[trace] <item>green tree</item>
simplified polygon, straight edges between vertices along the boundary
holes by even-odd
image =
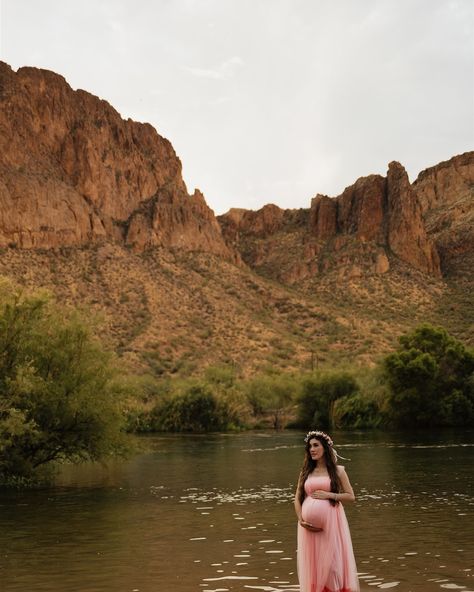
[[[324,428],[329,428],[333,426],[334,422],[334,406],[336,401],[341,398],[357,393],[359,389],[358,383],[354,377],[347,372],[341,371],[332,371],[334,372],[317,373],[304,378],[302,384],[302,390],[299,402],[298,423],[303,426],[310,426]]]
[[[41,467],[53,461],[99,459],[111,453],[123,452],[127,447],[122,431],[122,417],[119,406],[122,390],[112,363],[112,357],[93,336],[91,330],[76,312],[61,310],[45,293],[25,294],[4,281],[0,285],[0,479],[5,480],[15,476],[30,478]]]
[[[387,356],[384,361],[385,372],[390,389],[389,401],[391,417],[400,425],[465,425],[473,422],[474,416],[474,391],[472,387],[474,370],[474,353],[457,340],[448,334],[445,329],[424,324],[399,339],[400,346],[397,351]]]
[[[262,415],[268,415],[271,419],[272,425],[274,429],[281,429],[285,427],[289,411],[294,407],[296,398],[299,390],[299,383],[294,377],[287,375],[276,374],[274,375],[265,375],[257,377],[247,382],[244,387],[245,395],[255,417]]]
[[[185,383],[183,390],[168,397],[156,405],[152,412],[152,426],[155,431],[187,432],[201,432],[224,431],[240,425],[240,419],[234,407],[213,392],[207,383],[192,380]]]
[[[373,428],[379,426],[382,421],[382,416],[377,401],[360,393],[340,398],[335,402],[333,416],[334,426],[340,428],[354,428],[358,429],[365,428]]]

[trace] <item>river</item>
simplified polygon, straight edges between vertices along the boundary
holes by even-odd
[[[296,523],[292,502],[295,484],[303,456],[303,433],[296,431],[203,435],[160,435],[143,439],[148,450],[126,461],[63,467],[53,487],[25,492],[0,491],[0,589],[4,592],[245,592],[296,592]],[[459,430],[412,434],[381,432],[333,432],[336,450],[349,460],[343,461],[357,495],[356,503],[345,506],[351,530],[361,585],[361,590],[389,589],[398,592],[425,592],[449,590],[474,591],[474,552],[472,515],[474,503],[472,466],[474,432]]]

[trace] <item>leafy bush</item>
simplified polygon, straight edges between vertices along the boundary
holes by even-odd
[[[424,324],[399,339],[400,345],[397,351],[387,356],[384,361],[385,374],[390,388],[389,403],[391,416],[398,425],[470,425],[474,419],[474,353],[447,333],[445,329]]]
[[[194,383],[187,386],[184,391],[161,402],[153,409],[151,416],[151,426],[156,431],[191,432],[199,432],[222,431],[239,426],[241,423],[238,414],[226,400],[215,395],[207,384]]]
[[[217,386],[220,390],[227,391],[236,385],[236,373],[235,368],[224,365],[219,366],[210,366],[206,368],[204,375],[206,380],[209,384]]]
[[[299,402],[298,417],[298,424],[305,427],[310,426],[317,426],[323,428],[328,428],[333,426],[334,422],[334,406],[336,401],[340,398],[355,394],[359,389],[358,383],[354,377],[347,372],[341,371],[332,371],[334,372],[320,373],[311,375],[303,379],[302,386],[302,390]]]
[[[278,429],[285,427],[288,413],[293,407],[299,390],[299,383],[293,376],[275,374],[277,375],[265,375],[257,377],[247,382],[243,387],[246,398],[252,410],[254,418],[265,414],[271,417],[273,428]]]
[[[382,421],[382,416],[378,405],[375,400],[361,394],[361,392],[356,394],[340,398],[335,403],[333,417],[334,425],[339,428],[371,428],[378,427]]]
[[[105,455],[124,451],[127,447],[122,431],[122,418],[119,404],[122,392],[110,355],[93,336],[91,331],[77,313],[60,310],[46,294],[23,294],[4,281],[0,286],[0,481],[10,481],[14,478],[31,478],[42,467],[56,461],[65,460],[76,461],[101,458]]]

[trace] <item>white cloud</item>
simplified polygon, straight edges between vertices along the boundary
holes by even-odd
[[[239,56],[235,56],[223,62],[215,69],[209,69],[194,67],[190,67],[186,66],[185,69],[193,75],[199,78],[206,78],[216,80],[227,80],[233,77],[236,73],[244,64],[243,60]]]
[[[222,80],[223,78],[222,72],[218,70],[205,69],[193,67],[187,67],[186,65],[185,69],[193,75],[199,78],[205,78],[217,80]]]

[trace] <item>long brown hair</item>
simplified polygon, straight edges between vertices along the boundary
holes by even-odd
[[[336,493],[341,492],[341,484],[337,470],[336,457],[332,448],[324,437],[318,436],[311,436],[305,444],[305,456],[298,483],[299,491],[299,500],[302,504],[306,496],[304,488],[304,484],[309,475],[317,466],[317,461],[312,460],[310,453],[310,443],[312,439],[316,439],[322,444],[325,453],[324,457],[328,474],[330,478],[331,488],[331,492]],[[329,500],[332,505],[335,505],[340,502],[331,499]]]

